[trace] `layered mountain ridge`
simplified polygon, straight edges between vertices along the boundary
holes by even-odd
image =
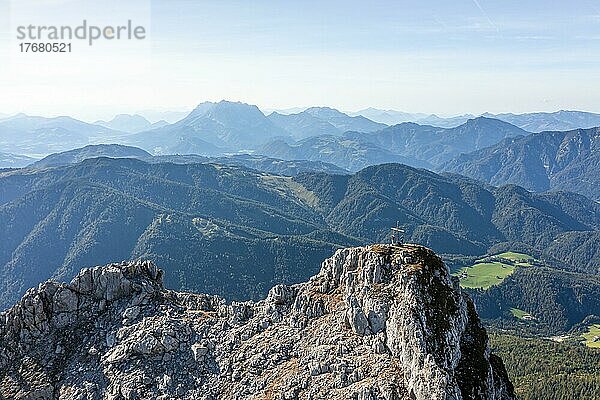
[[[321,271],[306,283],[274,286],[263,301],[226,304],[220,297],[165,290],[161,271],[151,263],[140,261],[82,270],[69,285],[49,281],[30,291],[14,307],[0,315],[0,397],[15,399],[51,399],[57,397],[67,400],[102,398],[131,400],[141,398],[218,399],[275,399],[312,398],[389,400],[400,399],[508,400],[516,398],[500,357],[490,354],[487,335],[468,296],[462,293],[456,278],[451,278],[442,261],[431,251],[418,245],[376,245],[339,250],[322,264]]]
[[[460,156],[445,165],[443,170],[469,176],[494,185],[517,184],[533,191],[566,190],[577,192],[596,200],[600,199],[600,180],[597,172],[600,165],[600,127],[590,129],[580,129],[563,132],[543,132],[504,140],[495,145]]]
[[[570,110],[561,110],[553,112],[531,112],[519,114],[511,113],[500,113],[496,114],[487,112],[480,116],[502,120],[530,132],[555,131],[566,131],[580,128],[585,129],[600,126],[600,114],[582,111]],[[462,124],[477,116],[470,114],[459,115],[448,117],[441,117],[434,114],[414,113],[407,113],[394,110],[383,110],[372,108],[369,108],[348,114],[353,115],[361,115],[374,121],[394,125],[406,122],[411,122],[423,125],[429,125],[446,128],[452,128]]]
[[[297,162],[302,161],[322,164],[294,166],[287,170],[273,160],[236,160],[233,164],[265,168],[271,172],[293,173],[302,170],[334,171],[333,166],[353,172],[372,165],[387,163],[401,163],[420,168],[461,173],[495,185],[515,183],[535,191],[541,191],[564,188],[596,199],[598,192],[597,166],[594,129],[581,129],[600,122],[598,114],[573,111],[546,113],[465,115],[456,117],[462,123],[437,123],[434,114],[427,117],[373,109],[364,110],[367,115],[380,115],[383,119],[395,117],[404,122],[391,126],[373,121],[357,113],[350,115],[329,107],[311,107],[293,114],[273,113],[267,116],[255,105],[222,100],[201,103],[184,118],[172,124],[161,122],[152,125],[142,116],[122,114],[107,122],[97,121],[105,126],[87,123],[68,117],[45,118],[20,114],[0,120],[0,153],[0,168],[22,167],[46,155],[89,145],[112,143],[139,147],[151,154],[161,156],[229,157],[241,154]],[[574,131],[555,131],[532,134],[527,130],[536,131],[542,128],[559,128],[580,127]],[[418,123],[404,121],[417,118]]]
[[[0,120],[0,151],[10,153],[29,156],[46,155],[53,152],[64,151],[93,143],[119,140],[125,133],[101,126],[87,123],[66,116],[50,118],[18,114],[8,118]]]
[[[273,284],[300,282],[315,273],[321,260],[334,249],[388,239],[390,226],[400,222],[408,240],[425,245],[440,253],[464,255],[483,255],[492,245],[521,243],[539,250],[545,258],[558,258],[566,263],[564,268],[596,273],[597,262],[587,256],[598,251],[597,237],[600,226],[600,205],[582,196],[571,193],[534,194],[516,186],[494,188],[457,176],[445,176],[397,164],[373,166],[352,175],[344,175],[308,172],[291,177],[280,176],[241,167],[210,164],[147,163],[139,160],[98,158],[71,165],[37,170],[29,169],[0,172],[0,223],[8,232],[0,243],[0,307],[6,307],[23,294],[26,289],[52,277],[63,280],[73,278],[82,267],[114,260],[143,258],[155,261],[167,271],[167,283],[174,288],[217,294],[236,299],[260,298]],[[586,243],[586,251],[570,252],[574,243]]]
[[[493,145],[506,138],[528,134],[524,130],[502,121],[483,117],[467,120],[463,125],[451,128],[442,128],[408,122],[369,132],[347,131],[340,135],[324,135],[312,136],[292,143],[281,139],[268,142],[257,149],[259,153],[272,157],[286,159],[304,159],[332,163],[352,171],[356,171],[371,165],[394,162],[435,170],[462,153],[466,153]]]
[[[143,116],[136,114],[132,115],[128,114],[119,114],[109,121],[100,120],[93,123],[96,125],[100,125],[114,130],[131,133],[139,132],[168,125],[168,122],[162,120],[152,123]]]
[[[173,124],[142,132],[129,136],[125,141],[129,144],[139,146],[155,154],[183,154],[220,155],[226,152],[237,151],[243,149],[252,149],[258,144],[280,136],[289,136],[288,132],[271,122],[256,106],[238,102],[221,101],[217,103],[207,102],[199,104],[188,116]]]
[[[329,163],[301,160],[281,160],[258,155],[244,154],[234,154],[226,156],[216,157],[201,156],[196,154],[182,155],[170,155],[154,156],[140,148],[115,144],[102,144],[98,145],[91,145],[67,151],[52,154],[36,162],[29,160],[28,168],[42,168],[64,166],[78,163],[88,159],[104,157],[109,158],[132,158],[151,163],[163,163],[168,162],[178,164],[211,163],[242,166],[266,172],[275,173],[279,175],[293,176],[303,172],[322,172],[342,174],[348,173],[348,171]]]
[[[26,166],[36,161],[34,158],[29,157],[16,154],[6,153],[0,152],[0,168],[21,168]]]

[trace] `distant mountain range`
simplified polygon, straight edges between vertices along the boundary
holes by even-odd
[[[402,156],[378,146],[362,136],[358,136],[354,138],[349,138],[342,136],[323,135],[311,137],[294,143],[289,143],[284,140],[278,140],[272,141],[259,148],[257,152],[271,157],[289,160],[301,159],[324,162],[334,164],[351,171],[357,171],[367,166],[388,163],[400,163],[420,167],[432,167],[425,161],[419,160],[411,156]]]
[[[334,174],[348,174],[348,171],[332,164],[305,160],[281,160],[258,155],[239,154],[219,157],[211,157],[196,155],[173,155],[153,156],[149,153],[137,147],[112,144],[90,145],[80,148],[64,152],[52,154],[36,162],[30,162],[21,166],[32,164],[28,168],[42,168],[64,166],[78,163],[88,159],[103,157],[110,158],[132,158],[151,163],[163,163],[167,162],[177,164],[212,163],[235,166],[241,166],[270,173],[287,176],[293,176],[305,172],[324,172]]]
[[[77,273],[81,267],[140,257],[159,262],[166,271],[168,287],[216,293],[239,299],[262,296],[273,283],[301,281],[315,272],[323,255],[340,246],[388,240],[389,228],[398,221],[406,231],[406,240],[422,244],[446,254],[478,255],[501,243],[519,243],[548,253],[548,257],[560,257],[566,268],[581,269],[588,262],[586,254],[572,254],[559,244],[574,235],[597,250],[600,242],[592,240],[600,228],[600,205],[584,197],[570,193],[533,194],[517,186],[491,187],[459,176],[441,176],[431,172],[396,164],[373,166],[352,175],[343,175],[308,172],[290,178],[239,167],[210,164],[145,163],[140,160],[98,158],[57,168],[13,170],[0,173],[0,224],[4,232],[0,247],[0,308],[9,304],[25,290],[50,277],[66,279]]]
[[[579,128],[584,129],[600,126],[600,114],[577,111],[568,111],[562,110],[557,112],[547,113],[543,112],[537,113],[513,114],[484,114],[510,123],[520,127],[529,132],[556,131],[564,131],[577,129]]]
[[[25,156],[8,153],[4,153],[0,152],[0,168],[19,168],[24,167],[36,161],[36,159]]]
[[[387,125],[372,121],[362,116],[350,116],[332,108],[324,107],[312,107],[298,113],[284,114],[276,112],[271,113],[268,117],[271,121],[291,134],[292,138],[298,140],[316,136],[327,135],[340,135],[347,131],[372,132],[386,127]]]
[[[23,167],[44,156],[103,143],[114,143],[143,149],[144,153],[118,153],[118,149],[88,148],[89,154],[79,151],[54,157],[73,157],[72,163],[95,157],[132,157],[151,161],[150,156],[175,156],[172,160],[189,160],[192,155],[206,157],[196,161],[239,165],[291,176],[304,171],[321,171],[331,173],[344,173],[383,163],[401,163],[430,170],[458,173],[496,185],[515,183],[534,191],[566,189],[598,199],[598,167],[597,132],[589,129],[534,134],[500,119],[485,117],[472,118],[458,126],[445,128],[406,122],[391,126],[377,122],[360,115],[349,115],[328,107],[312,107],[300,112],[288,114],[273,112],[267,117],[254,105],[222,101],[202,103],[184,118],[173,124],[162,122],[152,124],[140,115],[119,115],[107,122],[97,121],[107,126],[86,123],[69,117],[45,118],[20,114],[0,120],[0,168]],[[600,124],[600,114],[573,111],[560,111],[555,113],[501,114],[495,116],[532,130],[560,126]],[[422,121],[438,119],[433,115],[398,113],[392,110],[367,109],[362,111],[374,118],[400,119],[417,118]],[[36,165],[66,163],[52,158]],[[455,117],[450,125],[469,116]]]
[[[149,131],[138,133],[127,138],[128,144],[139,146],[155,154],[186,154],[215,155],[247,149],[251,149],[262,143],[279,136],[289,136],[288,132],[271,122],[256,106],[240,103],[222,101],[218,103],[207,102],[200,104],[186,117],[179,122]]]
[[[544,132],[507,139],[487,148],[460,156],[443,167],[444,171],[457,173],[475,178],[494,185],[513,183],[534,191],[561,190],[568,190],[584,194],[595,200],[600,200],[600,127],[591,129],[580,129],[564,132]]]
[[[119,114],[109,121],[97,121],[93,124],[104,126],[114,130],[131,133],[134,133],[155,128],[157,128],[169,125],[169,123],[163,120],[152,123],[142,116],[141,115]]]
[[[528,134],[521,129],[502,121],[481,117],[468,121],[459,127],[451,128],[441,128],[410,123],[404,123],[369,133],[347,132],[340,136],[316,136],[293,143],[282,140],[270,142],[258,149],[258,152],[272,157],[286,159],[303,159],[329,162],[350,170],[355,171],[367,166],[390,162],[404,163],[413,166],[434,169],[458,155],[495,144],[505,138]]]
[[[452,117],[440,117],[434,114],[416,113],[409,113],[393,110],[378,110],[380,109],[370,107],[363,110],[347,113],[356,116],[361,115],[374,121],[390,125],[396,125],[405,122],[413,122],[420,125],[429,125],[441,128],[453,128],[463,124],[469,120],[475,118],[476,116],[472,114],[459,115]],[[490,118],[494,118],[491,114]]]
[[[376,119],[394,120],[415,119],[441,125],[453,125],[464,120],[460,125],[448,128],[405,122],[391,126],[374,121],[361,115],[349,115],[328,107],[311,107],[299,112],[288,114],[274,112],[266,117],[256,106],[237,102],[222,101],[202,103],[184,118],[173,124],[162,122],[152,124],[140,115],[118,115],[110,121],[90,124],[68,117],[48,118],[27,116],[22,114],[0,120],[0,152],[14,154],[13,158],[22,156],[36,158],[93,144],[112,143],[138,147],[153,155],[187,155],[194,154],[206,157],[220,157],[243,153],[291,161],[302,160],[329,164],[326,170],[333,171],[330,164],[337,165],[342,170],[356,171],[370,165],[392,162],[438,170],[447,169],[446,163],[459,156],[493,146],[507,138],[529,135],[528,131],[495,118],[481,117],[467,119],[469,114],[442,120],[434,115],[400,113],[392,110],[367,109],[360,111]],[[502,114],[496,116],[532,130],[560,123],[564,126],[600,123],[599,114],[561,111],[556,113]],[[516,180],[532,190],[553,185],[540,186]],[[594,188],[582,189],[570,186],[582,193],[589,194]],[[479,173],[464,171],[468,176],[481,177]],[[514,182],[510,179],[493,182]],[[458,171],[460,167],[456,166],[450,171]],[[13,165],[24,165],[14,160]]]
[[[152,122],[158,122],[163,120],[170,124],[177,122],[184,118],[188,115],[190,111],[183,111],[163,110],[159,110],[148,109],[144,110],[136,111],[136,114],[140,115]]]
[[[564,131],[582,128],[590,128],[600,126],[600,114],[580,111],[571,111],[562,110],[554,112],[546,112],[515,114],[509,113],[494,114],[490,113],[485,113],[481,115],[489,118],[498,119],[510,123],[529,132],[556,131]],[[349,113],[351,115],[361,115],[374,121],[384,123],[390,125],[394,125],[405,122],[413,122],[422,125],[430,125],[438,127],[455,127],[465,123],[468,120],[476,117],[471,114],[467,114],[450,117],[440,117],[434,114],[413,113],[409,113],[393,110],[383,110],[372,108],[368,108],[360,111]]]
[[[376,122],[383,123],[387,125],[394,125],[406,122],[416,122],[429,116],[428,114],[422,113],[408,113],[391,109],[385,110],[370,107],[354,112],[348,112],[349,115],[354,116],[362,116]]]
[[[89,145],[82,148],[75,149],[64,152],[52,154],[30,165],[33,168],[42,168],[60,166],[79,163],[87,159],[100,157],[121,158],[132,158],[143,159],[152,158],[151,154],[139,148],[114,144],[102,144],[98,145]]]
[[[310,137],[322,135],[340,135],[344,132],[327,121],[314,116],[310,113],[304,112],[285,115],[274,112],[267,116],[274,124],[290,133],[292,138],[296,140],[300,140]]]
[[[92,143],[103,142],[115,142],[125,134],[102,126],[87,123],[68,117],[48,118],[19,114],[0,121],[0,151],[30,156],[37,155],[45,155],[55,152],[68,150]]]
[[[523,130],[505,122],[484,117],[480,117],[469,120],[456,128],[440,128],[412,123],[404,123],[387,128],[369,135],[357,133],[347,133],[344,137],[355,138],[359,137],[393,153],[406,157],[412,156],[437,168],[444,163],[460,154],[493,145],[506,138],[526,134]]]
[[[367,108],[362,110],[348,113],[349,115],[358,116],[363,116],[377,122],[383,123],[389,125],[395,125],[407,122],[417,123],[421,125],[429,125],[437,127],[444,127],[449,128],[464,124],[467,120],[475,118],[477,116],[471,114],[467,114],[450,117],[440,117],[434,114],[418,113],[409,113],[388,109],[389,110],[384,110],[373,108]]]
[[[348,130],[370,132],[387,126],[360,116],[350,116],[328,107],[313,107],[296,114],[287,115],[274,113],[267,117],[254,105],[222,101],[218,103],[202,103],[180,121],[169,125],[163,121],[153,124],[140,115],[119,114],[110,121],[98,121],[93,125],[69,117],[47,118],[21,114],[0,120],[0,151],[7,153],[40,156],[77,148],[90,144],[115,143],[137,146],[155,154],[194,154],[213,156],[242,151],[252,150],[278,137],[289,142],[300,139],[323,135],[341,135]]]
[[[314,117],[330,123],[342,132],[348,131],[369,132],[373,132],[384,128],[388,125],[380,123],[377,123],[369,119],[362,116],[350,116],[330,107],[312,107],[305,110],[304,112]]]
[[[192,153],[209,156],[220,155],[230,152],[249,151],[277,138],[292,142],[296,139],[325,134],[340,134],[349,129],[370,132],[386,126],[369,120],[363,117],[352,117],[330,108],[314,107],[297,114],[288,115],[273,113],[267,118],[256,106],[237,102],[222,101],[217,103],[208,102],[200,104],[186,117],[177,123],[130,136],[126,140],[127,144],[139,146],[155,154],[188,154]]]
[[[319,161],[297,160],[282,160],[259,155],[241,154],[216,157],[205,157],[193,155],[189,156],[181,155],[155,156],[151,159],[146,161],[154,163],[169,162],[178,164],[203,163],[213,163],[231,166],[238,166],[277,175],[288,176],[295,176],[302,173],[311,172],[321,172],[340,175],[351,174],[348,170],[344,169],[333,164]]]

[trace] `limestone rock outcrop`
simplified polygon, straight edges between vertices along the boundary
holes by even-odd
[[[355,399],[360,400],[391,399],[515,399],[513,389],[500,359],[490,353],[486,333],[471,302],[434,252],[418,245],[375,245],[365,247],[342,249],[323,262],[321,271],[304,284],[274,286],[264,301],[228,304],[217,296],[169,291],[163,287],[161,270],[149,262],[138,261],[82,270],[70,284],[48,282],[28,291],[16,305],[0,315],[0,399],[125,399]]]

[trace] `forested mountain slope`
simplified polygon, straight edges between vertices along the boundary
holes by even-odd
[[[554,254],[562,259],[567,270],[583,263],[580,258],[563,249],[557,240],[574,234],[579,242],[596,235],[600,222],[600,205],[582,196],[569,193],[534,194],[516,186],[492,188],[458,176],[444,176],[398,164],[369,167],[353,175],[302,173],[292,178],[236,167],[213,164],[146,163],[139,160],[98,158],[72,165],[41,170],[29,169],[0,172],[0,224],[4,232],[0,247],[0,285],[3,306],[12,301],[26,289],[50,277],[66,278],[74,276],[81,267],[141,257],[159,262],[169,274],[168,286],[219,294],[232,298],[257,298],[275,283],[300,281],[316,271],[318,260],[336,247],[389,240],[389,228],[398,221],[406,231],[406,240],[426,245],[441,253],[479,256],[496,244],[519,242],[538,249],[555,246]],[[588,240],[588,253],[597,254],[598,243]]]

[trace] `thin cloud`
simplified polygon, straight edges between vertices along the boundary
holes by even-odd
[[[448,25],[439,18],[434,14],[433,16],[432,14],[432,19],[439,25],[444,29],[447,30],[449,28]]]
[[[549,40],[553,40],[556,38],[552,36],[542,35],[516,35],[518,36],[513,36],[513,39],[520,40],[534,40],[538,41]]]
[[[498,27],[493,21],[488,14],[483,8],[480,4],[478,0],[473,0],[474,3],[482,13],[488,21],[491,26],[493,26],[496,31],[499,32],[499,28]]]

